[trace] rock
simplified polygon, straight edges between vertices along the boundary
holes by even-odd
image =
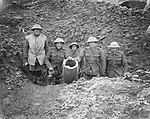
[[[51,119],[51,117],[47,116],[33,116],[29,117],[29,119]]]
[[[10,104],[10,99],[9,98],[5,98],[3,101],[3,104],[6,105]]]
[[[29,117],[29,119],[41,119],[41,117],[37,116],[33,116]]]
[[[143,36],[144,33],[149,24],[149,13],[142,15],[138,13],[133,9],[121,8],[123,7],[102,3],[96,3],[88,2],[84,0],[74,2],[70,4],[70,3],[63,9],[58,10],[54,9],[51,9],[50,2],[46,0],[46,4],[42,3],[44,7],[37,3],[36,5],[27,11],[11,11],[3,13],[3,14],[8,17],[1,19],[0,23],[5,26],[6,25],[10,26],[6,29],[0,25],[1,29],[1,37],[7,37],[9,43],[10,37],[13,39],[13,44],[5,43],[6,39],[1,38],[0,43],[6,52],[6,56],[10,51],[14,52],[19,50],[22,51],[22,47],[21,43],[23,39],[20,38],[20,32],[16,28],[20,23],[27,33],[31,33],[30,28],[34,23],[38,23],[44,26],[45,30],[43,31],[47,36],[51,44],[49,45],[53,45],[53,42],[56,37],[63,37],[66,42],[66,46],[74,40],[78,40],[81,46],[87,46],[86,41],[90,35],[97,37],[99,39],[105,41],[101,44],[105,46],[113,40],[117,40],[119,43],[124,44],[133,43],[127,47],[127,57],[131,61],[127,60],[132,70],[136,70],[139,66],[144,67],[143,64],[146,64],[146,61],[140,60],[144,57],[139,58],[140,54],[135,52],[137,47],[138,51],[142,51],[138,45],[142,43],[136,42],[141,40],[141,38],[137,39],[139,36]],[[75,88],[70,84],[62,97],[66,95],[68,99],[70,95],[70,99],[61,102],[59,106],[60,106],[64,109],[66,105],[64,102],[69,100],[69,105],[68,109],[76,108],[79,107],[82,114],[81,108],[85,111],[83,115],[76,114],[76,110],[71,111],[78,116],[82,116],[87,113],[90,115],[92,110],[96,112],[101,110],[98,109],[95,111],[96,107],[91,106],[97,99],[93,96],[95,92],[88,89],[89,87],[93,90],[95,90],[96,85],[92,86],[93,85],[91,81],[87,82],[86,79],[82,86],[79,88],[77,82],[72,84],[78,87]],[[43,93],[40,89],[37,96],[34,91],[29,95],[24,97],[30,98],[31,102],[32,102],[30,106],[31,112],[38,114],[46,110],[50,110],[52,114],[57,112],[58,110],[52,111],[54,104],[54,98],[57,92],[52,89],[43,90]],[[112,90],[116,90],[112,86],[116,83],[116,87],[121,84],[121,86],[126,84],[127,80],[122,84],[122,82],[115,82],[120,79],[111,79],[106,82],[102,78],[103,83],[99,85],[102,87],[98,87],[96,97],[99,101],[98,103],[100,108],[104,106],[104,109],[106,113],[111,111],[107,110],[110,105],[102,105],[108,102],[112,104],[112,99],[116,103],[123,99],[124,102],[128,102],[129,100],[123,97],[116,95],[112,97],[108,94],[112,94]],[[11,84],[16,77],[16,72],[12,67],[14,67],[13,62],[10,67],[7,68],[7,70],[1,70],[3,72],[0,74],[7,74],[2,77],[6,77],[9,72],[13,73],[9,77]],[[3,100],[3,104],[11,104],[11,99],[10,97]],[[67,96],[66,94],[69,90],[73,91],[74,92],[73,96],[76,95],[80,97],[71,98],[71,91]],[[17,111],[13,108],[8,109],[8,114],[15,113]],[[22,106],[18,104],[14,106],[22,111]],[[139,80],[139,77],[133,76],[133,80]],[[8,63],[12,59],[11,55],[10,58],[7,58],[8,61],[4,64]],[[88,112],[87,108],[90,104],[91,110]],[[85,105],[83,107],[80,106],[80,102]],[[100,104],[102,99],[106,102]],[[22,18],[16,17],[15,19],[14,16],[22,16]],[[5,66],[1,66],[4,63],[0,63],[0,68]],[[127,106],[124,103],[120,102],[123,106]],[[74,103],[71,102],[78,99],[79,100]],[[91,116],[90,119],[95,118],[95,114],[92,118]],[[19,102],[24,99],[20,98]],[[103,111],[97,114],[99,114],[104,113]],[[15,77],[11,77],[14,73]],[[113,98],[117,97],[117,101]],[[60,108],[56,107],[60,112]],[[116,105],[111,105],[112,108]],[[103,95],[99,94],[100,91]],[[102,85],[106,83],[108,85]],[[25,105],[22,102],[21,105]],[[118,115],[115,112],[114,115]],[[132,41],[129,39],[133,38]],[[84,94],[87,89],[88,91]],[[47,95],[52,94],[53,96]],[[33,107],[31,106],[34,102]],[[95,80],[95,85],[97,82]],[[41,118],[40,116],[36,118]],[[20,82],[20,79],[17,81]],[[74,90],[69,89],[73,88]],[[21,13],[21,15],[17,14]],[[143,19],[141,20],[141,16]],[[13,29],[9,29],[12,27]],[[13,31],[14,33],[10,33]],[[38,0],[31,0],[36,1]],[[28,74],[29,72],[25,73]],[[131,83],[127,84],[130,85]],[[87,92],[89,95],[86,94]],[[64,104],[65,106],[61,105]],[[43,1],[39,0],[37,1]],[[86,105],[88,103],[89,105]],[[98,115],[100,117],[102,116]]]
[[[130,38],[131,37],[130,33],[129,33],[125,34],[126,39],[127,38]]]
[[[18,115],[20,116],[13,116],[13,119],[26,119],[28,118],[23,115]]]

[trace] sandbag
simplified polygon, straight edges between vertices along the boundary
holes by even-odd
[[[63,79],[64,83],[68,83],[67,84],[74,82],[72,81],[78,80],[78,61],[77,61],[72,58],[73,59],[68,59],[64,60],[63,65]]]

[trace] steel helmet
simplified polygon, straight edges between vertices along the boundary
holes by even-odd
[[[87,43],[94,42],[98,42],[98,40],[94,37],[89,37]]]
[[[119,48],[120,47],[119,44],[115,41],[111,43],[108,47],[113,48],[114,47],[115,48]]]
[[[36,24],[34,25],[33,26],[31,29],[31,30],[40,29],[38,30],[43,30],[43,28],[38,24]]]
[[[54,42],[54,44],[57,43],[65,43],[65,41],[61,38],[57,38]]]
[[[79,47],[79,46],[76,42],[72,42],[69,47],[71,49],[73,45],[76,45],[78,49]]]

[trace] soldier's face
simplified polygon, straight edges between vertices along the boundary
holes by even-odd
[[[41,31],[42,30],[36,29],[33,31],[35,36],[36,34],[37,36],[40,35]]]
[[[114,52],[118,49],[114,47],[115,48],[111,48],[111,51]]]
[[[62,43],[56,43],[56,47],[57,49],[61,49],[63,45]]]
[[[77,50],[77,46],[75,45],[73,45],[72,48],[73,51]]]
[[[96,45],[96,42],[93,42],[89,43],[89,46],[92,47],[96,47],[97,43]]]

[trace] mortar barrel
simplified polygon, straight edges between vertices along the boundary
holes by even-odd
[[[73,59],[68,59],[64,60],[63,65],[63,79],[64,83],[68,83],[67,84],[74,82],[72,81],[78,80],[78,61],[77,61],[72,58]]]

